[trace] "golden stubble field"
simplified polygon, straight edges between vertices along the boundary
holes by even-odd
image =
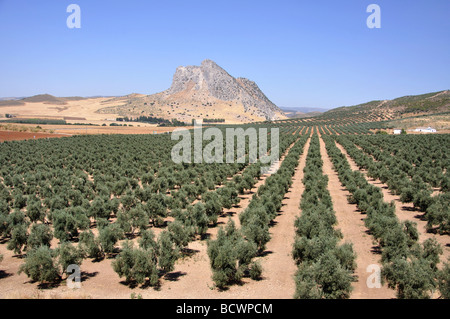
[[[19,118],[55,119],[60,120],[67,120],[65,122],[78,125],[39,125],[42,130],[34,131],[38,125],[34,124],[7,124],[10,128],[0,127],[0,141],[32,139],[92,134],[159,134],[173,131],[176,127],[159,127],[155,124],[140,123],[132,122],[116,122],[115,119],[121,115],[117,114],[104,114],[96,112],[103,108],[117,105],[117,101],[110,98],[93,98],[75,101],[68,101],[66,105],[49,104],[44,102],[34,103],[25,103],[25,105],[9,106],[0,106],[0,120],[5,119],[5,114],[12,114]],[[127,126],[110,126],[111,123],[127,124]],[[191,127],[183,127],[188,129]]]
[[[216,118],[225,119],[227,124],[239,124],[244,122],[261,121],[265,119],[245,111],[241,104],[232,102],[216,101],[213,107],[209,105],[196,105],[189,103],[161,102],[151,106],[149,105],[145,110],[140,108],[138,112],[134,105],[127,106],[135,98],[143,99],[145,96],[135,94],[131,96],[117,97],[112,98],[108,97],[90,98],[77,100],[67,100],[65,104],[57,104],[49,102],[27,102],[22,105],[0,105],[0,120],[5,118],[5,114],[12,114],[19,118],[57,119],[64,120],[69,123],[95,124],[100,125],[104,124],[108,125],[114,122],[117,117],[129,116],[136,117],[142,115],[160,117],[166,119],[176,119],[181,121],[190,122],[194,119],[211,118]],[[140,127],[155,127],[150,124],[132,122],[124,124],[140,125]]]

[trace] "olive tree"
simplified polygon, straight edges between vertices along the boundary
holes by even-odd
[[[51,241],[53,238],[53,234],[51,229],[49,225],[43,224],[38,224],[34,223],[31,228],[30,234],[27,241],[27,250],[30,249],[37,248],[40,246],[44,245],[50,247],[51,243]]]
[[[177,247],[171,238],[171,234],[167,231],[163,231],[160,235],[158,239],[158,262],[160,269],[164,272],[169,272],[173,270],[175,262],[178,257],[178,251]]]
[[[31,280],[42,283],[47,282],[51,283],[56,281],[60,279],[60,276],[57,267],[55,263],[51,249],[47,245],[43,245],[35,249],[30,250],[27,254],[25,261],[19,268],[18,274],[25,273]]]
[[[28,239],[27,227],[28,228],[25,224],[20,224],[13,228],[11,232],[11,237],[8,242],[7,247],[8,250],[13,250],[15,254],[21,254],[23,248],[26,244]]]
[[[54,251],[58,259],[57,263],[61,268],[61,273],[65,273],[69,265],[76,265],[80,266],[83,260],[84,255],[81,249],[75,246],[68,242],[62,242]]]

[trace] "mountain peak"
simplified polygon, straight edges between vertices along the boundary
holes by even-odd
[[[201,62],[201,66],[211,67],[211,66],[213,67],[218,66],[217,63],[216,64],[213,60],[207,59],[206,59]]]
[[[278,119],[284,116],[283,112],[265,96],[256,83],[245,78],[234,78],[216,63],[206,58],[199,66],[178,67],[174,75],[172,85],[168,90],[164,92],[166,96],[177,94],[182,94],[188,100],[195,100],[202,96],[202,101],[207,101],[208,97],[223,101],[242,103],[245,113],[251,109],[267,119]]]

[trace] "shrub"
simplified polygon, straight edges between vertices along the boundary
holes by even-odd
[[[172,240],[179,249],[182,249],[188,245],[190,240],[192,236],[192,231],[187,227],[179,220],[175,220],[175,221],[169,224],[168,229],[169,232]]]
[[[235,226],[234,222],[230,219],[225,228],[221,227],[218,232],[216,240],[208,241],[208,255],[210,259],[211,268],[213,272],[212,278],[217,288],[222,289],[231,284],[239,282],[247,269],[248,269],[248,264],[255,255],[256,253],[256,245],[245,240]]]
[[[83,252],[78,248],[67,242],[63,242],[56,248],[54,252],[58,259],[58,263],[61,268],[61,273],[65,273],[69,265],[76,265],[81,266],[83,258]]]
[[[27,204],[27,215],[31,221],[31,222],[35,222],[39,221],[43,222],[45,218],[45,213],[42,206],[40,201],[32,201]]]
[[[100,246],[100,243],[91,230],[84,232],[80,234],[79,239],[80,237],[79,245],[81,246],[79,246],[84,255],[88,257],[93,258],[97,260],[103,258],[104,254]]]
[[[53,259],[52,252],[48,246],[43,245],[35,249],[30,250],[27,254],[27,256],[24,263],[20,266],[18,274],[21,274],[23,271],[32,281],[38,281],[42,283],[47,282],[51,283],[57,281],[60,277],[58,270]]]
[[[9,250],[13,250],[15,254],[21,254],[23,246],[25,246],[27,242],[28,238],[27,228],[29,228],[24,224],[20,224],[13,228],[11,232],[11,237],[9,241],[8,240],[7,249]]]
[[[450,299],[450,264],[447,262],[443,268],[443,269],[438,272],[438,277],[437,275],[438,283],[439,290],[443,299]]]
[[[158,261],[159,267],[165,272],[169,272],[173,270],[175,262],[178,257],[178,250],[171,237],[170,233],[167,231],[163,231],[160,235],[158,241],[158,254],[159,258]]]
[[[352,289],[351,284],[353,280],[352,273],[348,270],[342,267],[338,259],[330,253],[325,253],[317,262],[306,262],[301,264],[296,274],[296,292],[294,297],[298,299],[344,299],[348,298]]]
[[[133,271],[132,271],[134,264],[134,253],[132,248],[133,246],[132,242],[126,241],[123,246],[121,252],[117,255],[115,259],[112,263],[113,270],[121,277],[125,277],[127,284],[133,279]]]
[[[139,247],[144,249],[146,250],[151,249],[149,248],[156,249],[157,247],[157,243],[155,240],[155,236],[154,232],[150,229],[148,230],[144,230],[141,232],[141,236],[138,241],[139,245]]]
[[[71,239],[79,234],[78,233],[77,222],[73,215],[69,213],[65,210],[61,211],[57,211],[52,214],[52,219],[54,230],[54,236],[62,241],[66,241]]]
[[[222,208],[219,195],[215,192],[209,192],[204,195],[203,201],[205,204],[205,211],[210,223],[216,224],[218,219],[218,215],[222,212]]]
[[[37,248],[44,245],[50,247],[51,241],[53,238],[53,234],[49,226],[44,224],[36,224],[36,223],[32,225],[31,229],[30,234],[27,241],[27,250],[30,249]]]
[[[407,260],[403,258],[395,258],[392,262],[385,264],[382,270],[382,275],[387,281],[389,287],[397,290],[397,297],[400,299],[428,299],[430,296],[436,285],[434,278],[436,274],[432,271],[431,271],[429,262],[422,258],[414,258],[411,260]]]
[[[259,252],[264,252],[266,244],[270,239],[269,227],[267,222],[264,217],[259,216],[253,213],[243,227],[242,231],[244,235],[249,241],[254,242],[257,246]]]
[[[261,279],[262,271],[263,270],[261,265],[259,261],[256,261],[251,263],[249,268],[249,272],[251,279],[255,280],[259,280]]]
[[[191,206],[188,207],[188,212],[191,220],[195,228],[195,232],[203,238],[207,231],[208,227],[209,219],[206,213],[206,208],[204,204],[200,202],[197,202],[193,207]]]
[[[108,254],[112,254],[114,251],[116,242],[123,237],[123,231],[115,224],[109,224],[109,225],[100,229],[99,230],[99,241],[103,252]]]

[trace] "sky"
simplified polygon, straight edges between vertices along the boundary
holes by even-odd
[[[20,97],[46,93],[58,96],[119,96],[132,93],[153,94],[169,89],[175,69],[181,65],[199,65],[205,59],[212,59],[234,77],[245,77],[256,82],[269,99],[278,106],[331,108],[450,89],[450,0],[444,0],[313,0],[279,0],[275,1],[255,0],[167,0],[163,1],[141,0],[114,1],[94,0],[0,0],[0,97]],[[380,9],[381,28],[369,28],[366,21],[373,12],[366,12],[369,4],[377,4]],[[71,3],[80,7],[80,28],[68,28],[66,19],[72,14],[66,10]]]

